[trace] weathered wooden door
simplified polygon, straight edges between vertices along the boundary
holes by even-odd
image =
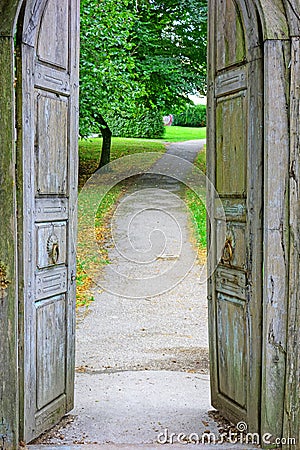
[[[209,12],[210,41],[209,58],[209,112],[208,149],[208,173],[223,203],[226,220],[216,205],[213,192],[208,193],[209,204],[212,220],[210,224],[209,240],[212,246],[209,258],[211,276],[209,282],[209,316],[212,404],[226,416],[237,422],[243,420],[251,430],[259,430],[261,369],[262,260],[262,199],[263,181],[262,168],[263,82],[263,67],[260,31],[257,12],[251,1],[211,0]],[[224,241],[218,241],[219,231],[225,224],[226,236]]]
[[[75,208],[77,196],[78,82],[78,36],[79,2],[75,0],[28,0],[24,5],[19,27],[17,65],[17,138],[18,152],[17,169],[20,193],[18,198],[19,240],[20,334],[20,404],[21,438],[28,442],[55,423],[73,407],[74,350],[75,254]]]

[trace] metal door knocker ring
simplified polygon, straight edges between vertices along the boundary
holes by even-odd
[[[233,248],[231,239],[227,239],[224,246],[222,256],[222,262],[227,263],[231,263],[233,259]]]
[[[50,259],[53,264],[57,264],[59,257],[59,248],[58,239],[56,235],[52,235],[48,238],[47,243],[47,252]]]

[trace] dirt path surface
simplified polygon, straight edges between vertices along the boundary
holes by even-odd
[[[172,164],[181,164],[180,160],[168,161],[168,155],[174,155],[192,162],[203,147],[205,141],[190,141],[185,143],[170,144],[166,155],[154,165],[153,173],[142,176],[123,198],[112,219],[112,234],[115,242],[108,252],[111,262],[97,282],[95,300],[86,314],[79,316],[77,329],[76,378],[75,409],[54,429],[37,441],[38,449],[42,444],[65,445],[86,444],[108,444],[108,448],[118,445],[152,444],[151,448],[169,433],[190,435],[195,432],[201,439],[202,433],[213,432],[218,436],[222,428],[208,412],[211,408],[209,394],[207,310],[205,273],[196,260],[196,251],[192,244],[188,213],[181,199],[182,183],[166,175],[162,168],[169,167],[170,175],[177,170]],[[182,180],[188,179],[190,168],[182,164],[180,171]]]

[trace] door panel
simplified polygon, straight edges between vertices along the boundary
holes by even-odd
[[[36,190],[39,195],[66,195],[68,191],[67,181],[68,163],[68,140],[67,138],[69,101],[67,97],[38,89],[36,99],[36,110],[37,108],[36,123],[35,156]]]
[[[247,114],[246,116],[247,100],[244,88],[242,92],[234,95],[226,95],[226,90],[217,102],[216,111],[216,125],[218,130],[217,139],[217,168],[216,166],[217,180],[216,187],[219,195],[243,195],[246,189],[246,178],[247,156],[245,153],[246,143],[246,134],[244,131],[247,124]]]
[[[44,10],[39,32],[37,47],[37,58],[41,61],[66,70],[69,64],[69,0],[52,0],[47,2]],[[48,45],[50,41],[52,45]]]
[[[262,191],[263,187],[262,166],[262,141],[263,65],[257,25],[257,39],[254,33],[257,16],[253,3],[228,0],[211,0],[209,12],[210,35],[209,54],[209,91],[208,174],[223,204],[226,223],[226,235],[224,243],[218,239],[224,226],[224,217],[216,206],[213,192],[208,189],[208,201],[210,216],[214,218],[209,225],[209,240],[212,250],[209,256],[210,277],[208,285],[209,299],[209,322],[212,404],[225,416],[236,422],[244,420],[252,431],[258,431],[260,420],[260,408],[261,322],[262,300],[261,289],[262,263]]]
[[[216,61],[218,70],[220,70],[242,62],[246,59],[245,34],[240,11],[232,0],[221,0],[216,3],[216,22],[219,32],[216,36],[217,40],[216,56],[217,55]]]
[[[22,85],[18,89],[18,111],[22,129],[18,136],[18,171],[23,174],[22,183],[22,193],[19,197],[19,212],[23,211],[19,218],[20,238],[20,296],[21,300],[20,309],[25,317],[20,331],[21,415],[21,438],[28,442],[59,421],[73,406],[74,392],[75,271],[76,264],[75,249],[77,184],[78,94],[78,36],[79,2],[75,0],[45,0],[38,2],[34,0],[26,2],[23,20],[20,47],[20,56],[17,66]]]
[[[65,314],[66,310],[66,299],[64,294],[56,298],[46,299],[36,303],[37,346],[37,409],[40,410],[61,396],[65,393],[66,357],[66,318]]]
[[[245,357],[247,345],[245,332],[246,310],[245,305],[245,300],[239,299],[236,292],[229,295],[218,292],[217,297],[218,311],[217,315],[218,333],[218,347],[219,351],[218,358],[218,367],[219,385],[220,393],[236,403],[242,408],[246,408],[247,391],[246,378],[246,372],[247,370]]]

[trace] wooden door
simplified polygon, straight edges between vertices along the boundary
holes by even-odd
[[[260,33],[257,13],[250,1],[238,2],[231,0],[211,0],[209,12],[209,103],[208,158],[208,174],[223,204],[225,219],[218,207],[212,189],[208,193],[208,203],[212,220],[209,224],[209,240],[211,247],[209,255],[210,277],[208,285],[209,291],[209,321],[212,403],[224,416],[236,422],[244,420],[251,430],[259,431],[260,398],[262,287],[262,203],[263,178],[262,173],[263,78]],[[217,240],[223,226],[226,230],[224,241]]]
[[[28,442],[59,421],[61,417],[73,408],[74,372],[75,263],[76,201],[77,197],[78,83],[78,36],[79,2],[75,0],[28,0],[25,5],[19,26],[17,66],[17,121],[18,125],[17,136],[18,155],[17,168],[20,194],[18,200],[20,315],[20,407],[21,439]]]

